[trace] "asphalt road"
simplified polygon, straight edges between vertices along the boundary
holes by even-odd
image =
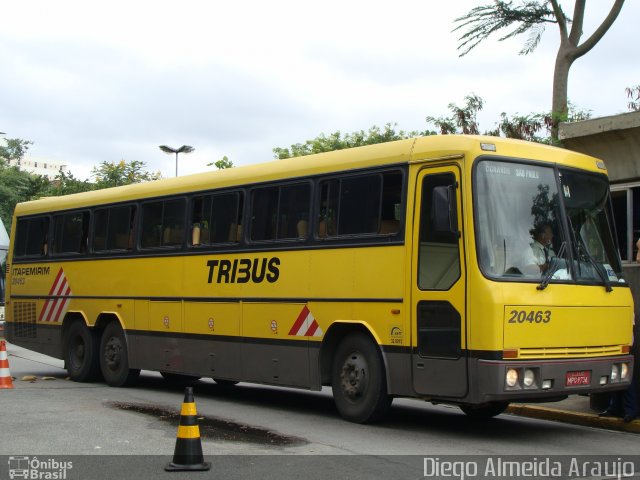
[[[396,399],[390,416],[385,422],[375,425],[356,425],[340,419],[333,405],[330,391],[312,392],[246,384],[226,388],[204,379],[193,383],[204,455],[214,465],[210,472],[166,473],[162,468],[173,456],[184,387],[169,384],[157,373],[143,372],[138,387],[125,389],[111,388],[101,383],[80,384],[67,380],[63,362],[8,344],[10,369],[14,378],[14,388],[0,390],[0,479],[7,478],[10,456],[15,467],[18,458],[35,457],[47,467],[65,461],[73,462],[73,467],[65,472],[67,478],[252,478],[456,478],[461,475],[435,475],[434,471],[425,471],[425,457],[432,468],[452,457],[461,461],[486,460],[487,456],[506,458],[517,456],[539,462],[555,458],[568,463],[574,457],[590,460],[610,458],[612,462],[635,461],[634,474],[639,471],[640,436],[505,414],[489,421],[472,422],[456,408],[429,404],[415,400]]]

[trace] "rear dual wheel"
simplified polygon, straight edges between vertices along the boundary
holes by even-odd
[[[64,358],[66,367],[71,380],[78,382],[88,382],[99,378],[100,372],[99,352],[100,350],[100,338],[98,334],[92,331],[81,321],[76,320],[71,323],[64,333]]]
[[[110,322],[104,330],[100,343],[100,367],[105,380],[108,385],[116,387],[130,386],[136,381],[140,373],[139,369],[129,369],[128,351],[126,339],[123,330],[117,322]]]

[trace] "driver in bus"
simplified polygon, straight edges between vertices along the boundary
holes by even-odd
[[[537,224],[531,232],[534,241],[530,245],[533,254],[535,258],[535,262],[540,269],[540,273],[545,273],[549,266],[549,263],[552,258],[556,256],[552,246],[553,234],[551,224],[545,222]]]

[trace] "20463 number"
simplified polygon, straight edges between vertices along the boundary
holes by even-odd
[[[523,310],[511,310],[509,319],[507,323],[549,323],[551,320],[551,311],[547,310],[544,311],[540,310],[533,310],[529,311]]]

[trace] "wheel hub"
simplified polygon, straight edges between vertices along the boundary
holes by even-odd
[[[111,370],[117,370],[120,365],[121,361],[122,351],[122,346],[120,342],[117,338],[112,337],[108,341],[105,346],[104,356],[106,365]]]
[[[365,359],[359,352],[355,352],[346,359],[343,365],[341,373],[341,387],[346,397],[352,400],[356,400],[363,395],[367,386],[368,375],[367,374],[367,365]]]

